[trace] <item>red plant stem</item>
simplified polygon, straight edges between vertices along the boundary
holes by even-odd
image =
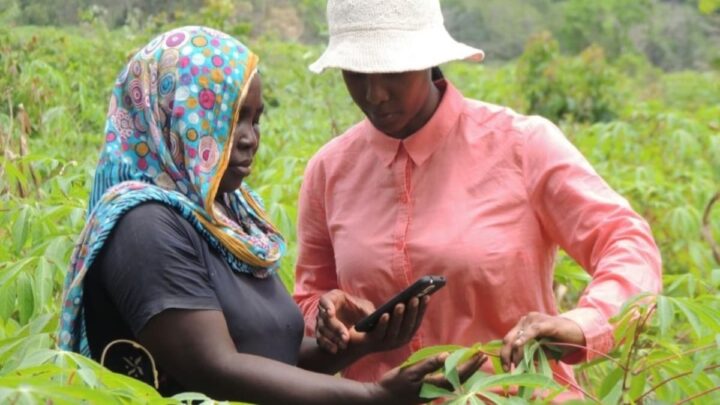
[[[554,372],[553,371],[553,376],[558,379],[560,380],[564,383],[576,389],[582,393],[582,394],[588,398],[589,398],[595,402],[595,403],[602,404],[602,402],[597,398],[592,395],[586,391],[578,384],[573,383],[573,382],[568,380],[564,377],[561,375]]]
[[[638,339],[646,323],[657,307],[654,303],[649,309],[645,317],[640,320],[634,333],[633,339],[628,355],[626,363],[626,367],[624,368],[622,388],[623,392],[627,392],[628,388],[627,383],[630,366],[630,362],[636,349]]]
[[[573,348],[583,349],[589,352],[612,362],[621,369],[625,370],[625,368],[619,361],[604,353],[587,347],[586,346],[569,343],[561,342],[546,342],[543,344],[550,346],[570,347]]]
[[[652,387],[637,398],[632,402],[640,402],[643,398],[656,390],[660,387],[675,379],[681,378],[694,373],[694,371],[687,371],[668,378],[664,380]],[[716,365],[710,366],[704,368],[703,371],[709,371],[720,367],[720,363]]]
[[[632,373],[636,375],[641,373],[649,369],[657,366],[671,360],[690,354],[700,351],[706,350],[711,348],[715,348],[718,344],[713,343],[705,346],[695,348],[676,354],[667,357],[650,364]]]
[[[720,386],[718,386],[701,392],[683,400],[676,402],[676,404],[674,405],[679,405],[684,404],[700,397],[708,394],[714,391],[720,390]]]
[[[482,350],[477,350],[476,353],[481,353],[487,356],[494,357],[500,358],[500,355],[495,353],[486,352]]]

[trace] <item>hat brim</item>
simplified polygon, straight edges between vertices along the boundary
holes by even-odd
[[[318,60],[308,66],[313,73],[319,73],[328,68],[336,68],[363,73],[394,73],[427,69],[450,61],[465,60],[479,62],[484,59],[484,52],[454,40],[441,25],[436,30],[416,31],[395,29],[355,31],[332,35],[327,48]]]

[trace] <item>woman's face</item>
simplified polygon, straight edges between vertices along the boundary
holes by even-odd
[[[437,104],[437,100],[430,97],[433,86],[431,78],[430,69],[425,70],[394,73],[372,74],[360,73],[343,70],[343,78],[347,88],[353,100],[377,129],[392,137],[401,139],[410,135],[422,127],[432,115]]]
[[[264,109],[262,98],[261,80],[259,74],[255,74],[249,85],[245,100],[241,106],[238,118],[232,136],[232,149],[227,168],[219,184],[218,195],[236,190],[240,187],[242,180],[250,174],[252,162],[260,142],[260,134],[259,121]]]

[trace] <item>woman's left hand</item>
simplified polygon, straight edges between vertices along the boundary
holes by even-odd
[[[364,354],[394,349],[408,343],[421,324],[429,299],[428,295],[420,299],[416,297],[404,304],[398,304],[391,313],[387,313],[382,316],[373,330],[365,333],[356,331],[353,325],[363,317],[371,313],[374,308],[368,301],[355,297],[340,290],[333,290],[320,297],[316,322],[316,336],[318,345],[329,353],[338,353],[349,348],[355,353]]]
[[[583,332],[579,325],[571,320],[558,316],[554,316],[536,312],[531,312],[521,318],[519,322],[505,335],[500,355],[503,368],[506,372],[510,370],[512,366],[517,366],[523,357],[523,348],[525,344],[533,339],[537,339],[545,337],[558,342],[584,346],[585,344],[585,337]]]

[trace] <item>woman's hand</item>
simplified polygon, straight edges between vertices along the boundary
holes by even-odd
[[[440,373],[433,373],[443,365],[449,353],[444,353],[404,368],[396,368],[386,373],[377,384],[373,385],[373,402],[381,404],[399,404],[427,402],[428,401],[419,397],[419,392],[423,383],[429,383],[450,390],[454,389],[448,380]],[[487,359],[485,355],[477,354],[458,368],[458,373],[462,383],[478,370]]]
[[[500,352],[501,360],[503,368],[506,372],[510,370],[512,366],[517,366],[523,357],[523,348],[526,343],[533,339],[537,339],[545,337],[561,343],[568,343],[583,346],[585,345],[585,336],[579,325],[571,320],[558,316],[553,316],[536,312],[531,312],[527,315],[522,317],[518,323],[505,336],[503,340],[503,346]]]
[[[408,343],[421,324],[429,298],[426,296],[421,299],[413,298],[406,304],[398,304],[391,314],[384,314],[373,330],[366,333],[356,331],[353,326],[357,322],[374,311],[373,303],[351,295],[336,289],[325,294],[320,298],[316,323],[316,336],[318,345],[325,350],[333,353],[350,348],[362,354],[393,349]]]

